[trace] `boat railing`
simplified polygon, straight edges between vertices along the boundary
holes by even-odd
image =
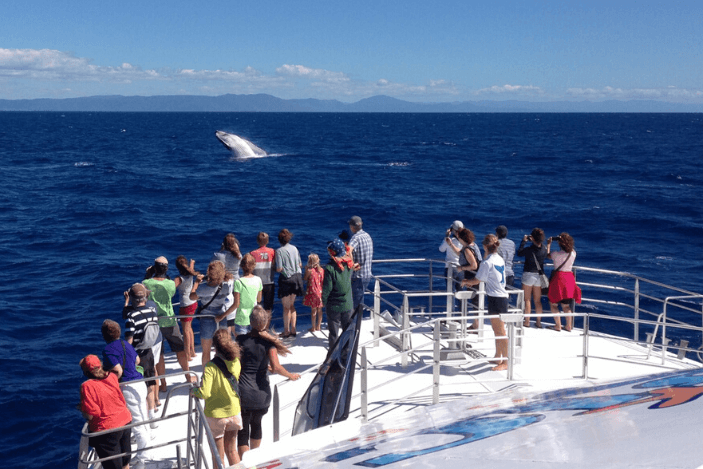
[[[634,342],[645,340],[649,349],[660,348],[675,350],[677,354],[688,353],[701,355],[703,351],[703,295],[626,272],[575,266],[577,283],[583,290],[582,304],[575,306],[581,310],[585,309],[594,319],[593,330],[604,331],[617,335],[628,337]],[[437,265],[445,266],[445,261],[429,258],[374,260],[374,266],[388,264],[408,266],[425,265],[424,271],[405,272],[400,274],[378,275],[374,277],[382,285],[381,296],[374,296],[374,311],[380,314],[379,304],[393,313],[394,319],[405,326],[402,318],[415,316],[452,315],[454,299],[450,293],[458,289],[450,265],[447,275],[437,273]],[[407,312],[403,310],[403,302],[392,302],[388,297],[412,291],[425,293],[425,304],[413,304],[410,299]],[[477,287],[474,294],[479,296],[477,305],[470,309],[483,310],[481,287]],[[437,296],[446,298],[446,307],[437,305]],[[414,283],[410,288],[397,286],[400,281]],[[679,342],[673,343],[670,331],[675,331]],[[626,323],[631,325],[632,333],[622,329]],[[410,295],[415,301],[423,295]],[[427,279],[427,288],[422,287],[423,279]],[[529,318],[537,318],[537,314],[533,311]],[[632,319],[628,321],[621,321],[623,317]],[[374,331],[378,330],[374,323]]]
[[[366,346],[376,346],[381,339],[391,343],[395,337],[398,353],[374,364],[375,367],[400,357],[402,366],[407,366],[409,357],[418,355],[428,343],[413,347],[411,343],[412,331],[430,326],[436,337],[430,342],[436,352],[433,356],[433,375],[437,377],[443,361],[439,359],[440,342],[467,351],[466,322],[478,319],[479,328],[478,337],[481,342],[483,321],[491,317],[484,308],[485,289],[482,283],[474,291],[454,292],[451,265],[446,276],[433,274],[433,265],[441,261],[429,259],[407,259],[408,263],[425,263],[429,265],[428,274],[412,274],[380,275],[375,277],[373,297],[374,339],[368,343],[360,345],[362,391],[357,395],[362,401],[361,417],[366,418],[368,414],[365,404],[368,400],[368,393],[386,384],[367,389],[367,375],[370,368],[366,361]],[[677,351],[676,359],[684,358],[686,352],[701,351],[688,346],[688,342],[683,339],[675,346],[667,336],[667,329],[703,335],[703,296],[675,287],[627,273],[582,267],[577,269],[579,274],[589,274],[614,276],[634,282],[633,287],[595,281],[578,283],[586,292],[583,299],[586,312],[529,314],[531,318],[571,317],[582,320],[581,380],[588,378],[588,359],[614,359],[589,354],[589,341],[592,334],[592,320],[605,320],[634,325],[633,338],[615,338],[636,344],[647,350],[647,357],[656,352],[661,358],[661,366],[666,368],[667,361],[672,359],[669,349]],[[513,366],[519,362],[523,328],[524,297],[521,290],[512,289],[508,291],[516,299],[508,317],[504,317],[509,343],[508,380],[513,380]],[[399,287],[393,280],[424,277],[430,278],[428,290],[416,291]],[[598,304],[631,309],[633,317],[624,317],[608,310],[605,314],[592,306]],[[435,311],[431,299],[446,295],[447,308],[443,311]],[[443,332],[453,322],[459,322],[458,333],[442,338]],[[613,296],[603,298],[590,295],[593,291],[617,292],[619,298]],[[452,308],[455,298],[461,301],[461,316],[455,317]],[[440,393],[438,377],[433,383],[433,402],[437,402]],[[446,283],[446,291],[439,291],[433,287],[435,278]],[[425,298],[428,305],[411,307],[412,299]],[[671,310],[690,314],[686,319],[673,317]],[[396,327],[398,331],[392,332],[380,325],[382,320]],[[436,316],[423,324],[412,324],[415,319]],[[402,300],[397,302],[389,300],[390,295],[402,295]],[[467,301],[470,297],[478,300],[475,305],[467,308]],[[662,295],[661,291],[681,293],[686,295]],[[427,365],[413,370],[408,376],[426,369]],[[646,341],[638,340],[642,331],[648,335]],[[662,305],[662,312],[654,311],[652,305]],[[402,258],[379,262],[402,263]],[[643,286],[653,287],[654,291],[644,291]],[[412,393],[416,394],[429,388],[425,388]],[[397,400],[406,399],[413,396],[405,396]],[[392,316],[387,309],[396,312]],[[381,311],[382,305],[387,311]]]
[[[432,382],[407,396],[397,397],[393,402],[401,401],[432,388],[432,402],[437,402],[441,393],[439,374],[440,367],[456,364],[456,359],[441,359],[451,349],[466,353],[472,361],[486,362],[492,359],[471,354],[479,350],[483,341],[484,320],[496,317],[489,315],[485,307],[485,287],[481,283],[474,289],[462,291],[456,287],[451,266],[446,274],[435,272],[438,262],[444,267],[444,261],[416,258],[373,261],[380,264],[404,264],[399,273],[374,275],[372,297],[373,339],[359,346],[359,368],[361,392],[353,397],[361,399],[360,412],[363,419],[368,418],[369,393],[375,392],[390,383],[369,387],[368,374],[375,368],[400,360],[402,366],[408,368],[410,360],[416,362],[413,368],[395,379],[401,380],[432,368]],[[548,312],[539,314],[533,311],[528,317],[535,318],[573,317],[574,323],[581,322],[580,334],[554,335],[546,340],[581,340],[578,355],[564,358],[579,359],[580,369],[576,379],[589,379],[589,360],[613,360],[631,363],[628,357],[605,357],[594,354],[589,346],[592,338],[607,332],[610,340],[620,340],[639,347],[648,358],[653,354],[661,359],[659,364],[649,361],[638,363],[662,369],[673,369],[666,362],[699,350],[685,340],[673,345],[670,337],[674,331],[703,338],[703,296],[628,273],[576,266],[577,283],[583,290],[582,303],[570,314]],[[509,342],[507,382],[514,380],[514,366],[520,364],[522,343],[524,339],[524,297],[521,289],[509,288],[510,312],[500,318],[506,323],[506,338]],[[394,346],[397,351],[383,359],[376,356],[372,367],[366,359],[369,347],[376,347],[381,340]],[[280,408],[277,389],[282,383],[274,388],[274,414],[275,440],[281,436],[278,430],[278,411],[298,404],[294,401]],[[490,383],[498,381],[506,382],[505,378],[472,377],[473,381],[493,393]],[[423,272],[410,272],[405,266],[423,264],[428,268]],[[477,320],[478,330],[469,341],[468,324]],[[427,356],[427,351],[432,353],[432,364],[424,363],[420,355]],[[413,346],[412,340],[424,336],[429,339]],[[305,372],[318,371],[316,365]],[[455,301],[461,305],[455,312]],[[627,333],[627,327],[632,327],[632,334]]]
[[[215,440],[206,421],[203,407],[200,400],[189,394],[190,390],[195,385],[191,383],[182,383],[169,388],[161,413],[158,417],[99,432],[90,433],[87,421],[82,429],[78,465],[78,469],[99,469],[104,461],[120,458],[128,454],[135,456],[142,452],[170,447],[174,447],[176,467],[180,469],[210,467],[210,453],[203,444],[207,441],[209,448],[216,448]],[[99,458],[94,448],[89,447],[89,438],[142,426],[147,426],[153,423],[173,425],[180,424],[174,420],[182,417],[186,419],[186,426],[185,437],[175,439],[150,445],[144,448],[103,458]],[[184,389],[188,392],[188,405],[187,410],[178,412],[168,413],[169,404],[173,396]],[[180,372],[121,383],[121,386],[165,378],[172,378],[178,375],[185,375],[193,372]],[[222,469],[226,467],[216,450],[214,453],[216,469]],[[185,459],[182,453],[182,443],[186,446]]]
[[[650,353],[657,349],[661,353],[662,363],[666,363],[667,351],[673,350],[679,358],[683,358],[687,353],[700,355],[703,338],[703,295],[629,273],[575,266],[577,281],[583,292],[582,303],[578,308],[587,309],[595,330],[608,332],[614,335],[623,336],[633,342],[647,347]],[[626,333],[631,326],[631,333]]]

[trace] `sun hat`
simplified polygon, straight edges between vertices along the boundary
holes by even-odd
[[[327,249],[336,257],[340,257],[346,254],[346,249],[343,241],[338,238],[329,242]]]

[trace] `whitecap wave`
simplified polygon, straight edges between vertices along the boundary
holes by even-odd
[[[95,164],[91,162],[78,162],[74,163],[75,168],[76,167],[87,167],[94,166]]]

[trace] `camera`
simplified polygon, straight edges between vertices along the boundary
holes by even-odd
[[[552,240],[557,242],[561,241],[561,237],[559,236],[554,236],[556,237],[552,237]]]

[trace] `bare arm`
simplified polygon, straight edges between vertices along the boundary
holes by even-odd
[[[193,286],[191,290],[191,292],[189,296],[190,300],[194,301],[198,301],[199,297],[196,292],[200,284],[204,277],[201,273],[200,275],[198,275],[194,281]]]
[[[115,374],[119,380],[123,374],[123,370],[120,364],[116,364],[110,371],[110,372]]]
[[[278,355],[277,351],[275,347],[271,347],[268,352],[269,356],[270,363],[270,367],[273,373],[278,374],[284,377],[293,381],[300,379],[300,375],[296,373],[290,373],[282,366],[278,360]]]
[[[475,286],[473,285],[478,285],[480,282],[481,281],[476,278],[472,278],[474,279],[466,279],[462,280],[461,285],[461,286],[466,287]]]
[[[471,270],[476,270],[478,267],[475,256],[471,248],[467,247],[461,251],[468,263],[467,265],[458,267],[458,270],[462,271]]]
[[[454,244],[448,236],[446,237],[445,238],[445,243],[455,254],[459,255],[461,252],[461,250],[454,245]]]
[[[219,322],[220,321],[234,311],[236,311],[240,304],[240,293],[237,292],[233,292],[234,301],[233,302],[232,306],[229,308],[221,315],[216,316],[216,320]]]

